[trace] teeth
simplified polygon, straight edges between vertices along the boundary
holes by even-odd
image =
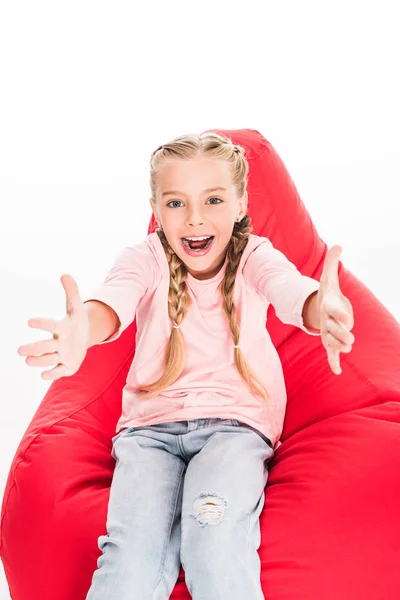
[[[201,236],[199,237],[183,238],[182,237],[183,243],[186,247],[190,248],[190,241],[196,241],[205,240],[209,240],[206,247],[208,247],[211,243],[211,241],[210,241],[213,236]]]

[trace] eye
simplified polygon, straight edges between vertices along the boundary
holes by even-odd
[[[168,206],[171,204],[173,203],[171,202],[181,202],[177,200],[173,200],[175,201],[171,201],[167,203],[167,207]]]
[[[215,197],[208,199],[211,200],[217,200],[219,201],[218,204],[223,202],[223,200],[219,198]],[[174,202],[182,202],[178,200],[174,200],[169,202],[168,201],[167,206],[168,206]],[[212,204],[214,204],[213,202]],[[171,208],[173,208],[172,206]]]

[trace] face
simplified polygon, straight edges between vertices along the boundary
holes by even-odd
[[[236,194],[236,190],[232,183],[227,161],[223,160],[198,157],[189,161],[174,160],[164,166],[158,175],[158,189],[155,203],[150,199],[152,210],[159,226],[161,226],[172,249],[185,264],[190,274],[199,279],[208,279],[217,274],[225,260],[227,247],[231,237],[235,221],[247,213],[247,191],[240,199]],[[200,236],[215,236],[208,252],[202,255],[188,255],[183,245],[182,238]],[[206,188],[216,188],[225,187],[206,192]],[[170,190],[175,193],[166,195]]]

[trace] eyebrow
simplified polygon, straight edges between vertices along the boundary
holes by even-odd
[[[220,186],[216,187],[213,187],[203,190],[203,193],[207,193],[217,191],[228,191],[227,188]],[[175,195],[179,195],[186,196],[186,194],[182,192],[176,191],[166,191],[161,194],[162,199],[163,198],[168,195],[172,194]]]

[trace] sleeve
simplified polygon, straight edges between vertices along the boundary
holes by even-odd
[[[134,321],[138,304],[149,288],[153,286],[155,270],[153,261],[146,242],[133,246],[124,248],[115,259],[103,283],[95,288],[90,295],[84,302],[91,300],[99,300],[114,309],[120,321],[120,328],[108,338],[96,345],[107,343],[116,340],[129,325]]]
[[[244,267],[244,272],[251,283],[273,306],[277,316],[283,323],[297,326],[309,335],[320,336],[320,330],[305,327],[302,315],[303,308],[306,300],[311,294],[319,289],[319,282],[312,278],[301,274],[293,263],[289,261],[283,253],[274,247],[267,237],[249,256]]]

